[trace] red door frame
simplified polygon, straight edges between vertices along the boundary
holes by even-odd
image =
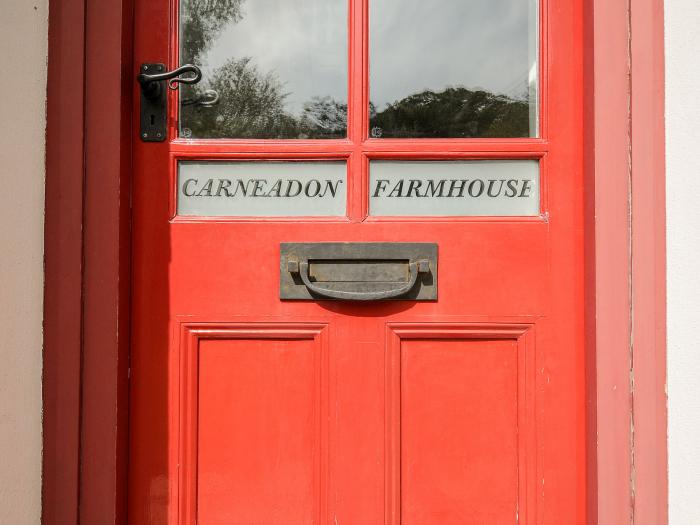
[[[45,251],[43,525],[125,524],[128,407],[130,212],[133,0],[58,0],[50,4]],[[591,0],[585,14],[587,61],[586,83],[587,227],[587,298],[589,442],[589,512],[601,524],[663,525],[667,523],[665,352],[665,199],[663,0]]]

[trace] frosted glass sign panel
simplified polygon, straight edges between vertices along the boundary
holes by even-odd
[[[178,164],[177,212],[179,216],[241,217],[290,216],[344,216],[346,212],[346,164],[342,162],[223,162],[183,161]]]
[[[442,0],[435,2],[420,0],[370,0],[370,136],[374,138],[415,138],[536,137],[538,132],[538,0]]]
[[[480,161],[373,161],[370,165],[370,215],[379,216],[537,216],[540,212],[540,185],[539,162],[534,160],[486,160]]]
[[[201,66],[204,79],[195,86],[182,86],[180,98],[180,136],[187,138],[316,139],[345,138],[347,123],[347,49],[348,5],[346,0],[180,0],[180,64],[191,63]]]

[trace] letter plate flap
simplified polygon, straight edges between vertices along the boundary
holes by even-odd
[[[290,300],[325,300],[360,301],[397,300],[430,301],[437,300],[437,243],[367,243],[333,242],[329,243],[282,243],[280,249],[280,298]]]

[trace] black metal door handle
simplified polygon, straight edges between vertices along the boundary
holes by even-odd
[[[178,89],[180,83],[187,84],[195,84],[201,81],[202,77],[201,69],[197,66],[192,64],[186,64],[170,71],[164,71],[165,67],[161,64],[144,64],[137,79],[141,85],[144,95],[151,99],[160,96],[160,82],[168,80],[168,85],[170,89],[174,90]],[[187,73],[193,73],[193,76],[184,77],[180,76]]]
[[[309,275],[309,265],[308,261],[302,261],[293,266],[292,270],[297,270],[305,286],[312,292],[321,297],[335,299],[357,301],[374,301],[398,298],[406,294],[412,290],[416,284],[419,274],[430,272],[429,262],[425,260],[421,260],[409,263],[409,277],[407,281],[396,288],[388,290],[376,291],[354,291],[334,290],[326,289],[312,282]]]
[[[177,90],[180,84],[196,84],[202,80],[202,72],[198,66],[191,64],[186,64],[168,72],[164,63],[143,63],[140,68],[140,72],[136,77],[141,87],[140,139],[144,142],[161,142],[167,139],[167,90],[163,87],[166,80],[170,89]],[[200,105],[214,104],[218,99],[218,94],[215,101],[209,98],[207,102]]]

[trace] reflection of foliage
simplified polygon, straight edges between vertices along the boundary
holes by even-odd
[[[249,58],[236,59],[232,58],[209,74],[206,82],[196,86],[181,86],[181,99],[199,99],[205,91],[211,89],[218,93],[220,102],[213,108],[194,105],[181,107],[181,119],[183,126],[189,128],[192,136],[203,138],[311,138],[340,137],[345,136],[347,105],[336,102],[329,97],[313,99],[305,104],[302,116],[298,119],[284,111],[287,94],[283,92],[283,85],[273,73],[262,74]],[[243,18],[242,6],[245,0],[181,0],[181,63],[193,63],[201,65],[207,52],[216,38],[228,24],[239,22]]]
[[[192,130],[195,137],[230,138],[340,138],[345,136],[347,124],[347,104],[339,102],[330,97],[315,97],[304,105],[303,114],[298,118],[286,112],[283,85],[273,74],[262,75],[248,58],[240,60],[231,60],[215,72],[207,86],[219,92],[222,102],[215,108],[182,107],[184,120]],[[483,91],[471,91],[464,88],[449,88],[439,93],[428,91],[407,97],[390,105],[383,111],[378,112],[372,103],[369,108],[370,128],[385,138],[501,138],[529,136],[529,106],[527,102]]]
[[[245,0],[182,0],[181,5],[181,63],[194,63],[201,64],[202,57],[213,41],[228,23],[239,21],[242,17],[241,6]]]
[[[296,137],[298,126],[296,120],[285,112],[284,102],[287,95],[282,91],[282,85],[273,74],[261,74],[248,57],[238,60],[230,59],[222,66],[214,71],[208,82],[206,88],[215,90],[219,94],[221,102],[215,108],[187,107],[183,108],[183,119],[192,130],[195,137],[221,138],[226,137],[250,138]]]
[[[301,134],[314,138],[339,138],[345,136],[347,125],[347,104],[338,102],[327,95],[326,97],[314,97],[311,101],[304,104],[304,110],[299,124],[300,128]]]
[[[245,0],[180,0],[180,64],[191,63],[202,66],[206,53],[227,24],[240,21],[242,17],[242,5]],[[203,126],[202,118],[206,119],[206,114],[195,109],[196,106],[182,107],[181,121],[195,132],[195,136],[206,137],[208,133],[202,134]],[[201,98],[206,88],[201,85],[181,85],[180,90],[181,100],[196,100]]]
[[[213,89],[219,94],[219,103],[213,107],[190,105],[181,107],[181,121],[194,138],[340,138],[346,136],[347,120],[347,104],[328,97],[315,97],[304,104],[302,114],[296,117],[288,113],[283,83],[271,72],[261,73],[250,58],[231,58],[207,76],[207,80],[196,86],[182,86],[182,99],[198,99],[205,90]],[[425,91],[397,101],[380,111],[370,102],[370,126],[378,136],[425,138],[452,137],[529,137],[529,107],[527,102],[484,91],[450,87],[441,92]],[[243,17],[242,6],[246,0],[181,0],[181,63],[193,63],[201,65],[213,42],[228,24],[240,21]]]
[[[218,92],[220,102],[215,107],[185,106],[181,107],[181,119],[191,131],[191,137],[198,138],[340,138],[345,136],[347,117],[347,105],[338,102],[329,97],[315,97],[304,105],[303,113],[299,119],[288,113],[285,108],[285,100],[288,95],[283,90],[283,85],[273,73],[262,74],[249,58],[231,59],[215,70],[205,85],[194,87],[195,96],[208,88]]]
[[[529,107],[527,102],[512,99],[502,95],[497,95],[481,90],[471,91],[464,87],[446,89],[437,93],[428,90],[405,98],[387,106],[385,110],[378,112],[370,108],[370,127],[382,129],[382,136],[402,138],[406,137],[425,138],[454,137],[529,137]]]

